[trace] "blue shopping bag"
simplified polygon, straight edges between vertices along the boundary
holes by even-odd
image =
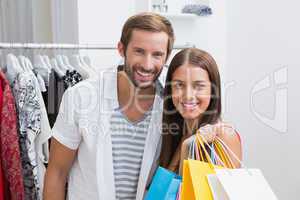
[[[168,170],[161,167],[159,167],[156,172],[149,189],[147,194],[145,198],[145,200],[176,200],[177,193],[181,182],[182,178],[176,174]]]

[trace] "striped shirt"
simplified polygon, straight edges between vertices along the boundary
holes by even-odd
[[[117,109],[112,115],[110,122],[111,122],[111,130],[112,146],[113,160],[116,197],[117,200],[135,200],[137,191],[137,188],[141,165],[143,157],[145,143],[150,122],[151,118],[151,111],[146,113],[143,119],[137,122],[132,123],[125,116],[120,109]]]

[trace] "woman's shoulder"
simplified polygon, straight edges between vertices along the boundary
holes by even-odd
[[[237,130],[235,126],[231,123],[225,121],[221,121],[221,119],[218,123],[221,129],[220,132],[221,134],[229,138],[236,139],[238,139],[240,143],[241,142],[241,138],[240,134]]]

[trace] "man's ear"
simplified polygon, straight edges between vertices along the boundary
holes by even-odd
[[[122,42],[120,40],[118,43],[117,49],[118,47],[118,51],[120,55],[120,56],[124,58],[125,56],[125,48]]]

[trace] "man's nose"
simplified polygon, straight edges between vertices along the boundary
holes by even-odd
[[[147,71],[152,72],[154,67],[153,61],[151,55],[148,55],[144,57],[142,64],[144,70]]]

